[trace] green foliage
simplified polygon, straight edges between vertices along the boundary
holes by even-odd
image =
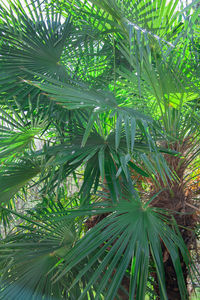
[[[23,297],[28,299],[34,296],[56,297],[56,299],[73,299],[75,290],[78,299],[87,299],[87,293],[91,293],[97,297],[103,294],[105,299],[114,299],[123,277],[127,271],[131,279],[130,291],[131,298],[137,291],[137,299],[145,298],[145,288],[149,272],[149,261],[152,256],[158,275],[162,298],[167,299],[164,280],[161,244],[161,239],[168,249],[177,272],[178,283],[184,299],[187,293],[181,271],[178,249],[180,249],[186,263],[189,264],[190,259],[183,241],[179,235],[166,224],[170,221],[165,212],[146,207],[134,199],[126,199],[113,206],[108,203],[73,209],[55,203],[51,201],[46,203],[25,215],[15,214],[20,218],[21,222],[16,231],[8,235],[1,246],[2,282],[2,296],[6,299],[19,299]],[[110,213],[107,217],[86,233],[81,239],[77,234],[81,234],[82,218],[103,213]],[[21,289],[22,282],[26,289]],[[77,293],[82,285],[81,293]]]
[[[175,221],[165,206],[160,209],[152,207],[153,199],[161,192],[179,179],[184,187],[192,179],[199,176],[199,131],[200,121],[199,108],[200,100],[198,71],[199,67],[199,7],[197,1],[183,8],[183,1],[140,1],[132,0],[126,1],[110,0],[26,1],[13,0],[0,5],[0,134],[0,202],[1,206],[0,217],[3,238],[0,245],[1,259],[0,299],[24,299],[120,299],[120,291],[124,290],[127,298],[142,300],[150,292],[152,267],[156,273],[161,299],[168,299],[163,260],[163,246],[167,249],[175,270],[181,298],[186,300],[188,296],[182,269],[182,259],[192,274],[193,266],[189,253]],[[139,189],[140,180],[146,183],[141,186],[157,187],[158,193],[152,198]],[[19,195],[23,192],[26,196],[28,211],[19,211]],[[73,195],[68,195],[67,188],[73,178],[79,191]],[[168,156],[178,162],[178,166],[172,166],[167,160]],[[123,278],[129,280],[129,291],[123,287]],[[39,203],[31,209],[31,201]],[[92,228],[86,228],[93,221]],[[38,192],[35,198],[34,188]],[[191,170],[186,175],[185,170]]]

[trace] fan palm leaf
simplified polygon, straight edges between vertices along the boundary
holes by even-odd
[[[121,281],[128,267],[130,274],[130,281],[129,296],[131,300],[136,294],[136,299],[145,299],[145,287],[147,282],[150,254],[154,262],[160,285],[160,294],[162,299],[167,299],[166,290],[164,283],[162,251],[160,242],[163,241],[167,248],[173,261],[178,277],[179,285],[183,300],[187,293],[185,288],[184,280],[180,272],[181,266],[178,256],[178,247],[182,253],[187,264],[189,263],[189,258],[186,254],[184,243],[165,222],[167,219],[163,210],[161,215],[152,208],[143,208],[135,199],[129,202],[123,200],[113,208],[105,209],[105,214],[109,209],[112,213],[89,231],[86,234],[64,258],[66,262],[61,269],[60,274],[55,277],[55,281],[59,280],[77,264],[81,262],[85,257],[91,257],[87,265],[81,270],[70,288],[74,286],[81,278],[93,265],[97,261],[99,261],[99,265],[84,290],[79,299],[83,299],[89,289],[97,282],[99,282],[96,297],[102,293],[106,299],[114,299],[120,286]],[[97,208],[95,214],[99,213]],[[81,248],[85,250],[80,253]],[[138,275],[140,279],[138,282]],[[76,213],[72,211],[72,214]]]
[[[29,211],[27,215],[23,219],[23,215],[17,214],[17,216],[23,220],[14,233],[8,235],[6,240],[1,245],[1,263],[3,275],[1,282],[1,296],[5,299],[39,299],[43,298],[48,299],[60,299],[68,299],[63,293],[64,282],[53,284],[51,278],[57,272],[55,271],[51,272],[51,270],[59,261],[62,257],[70,248],[76,238],[75,224],[74,224],[72,219],[67,220],[60,217],[60,221],[54,222],[48,215],[51,211],[58,214],[65,209],[61,204],[59,205],[53,204],[53,208],[51,205],[49,200],[49,208],[47,212],[47,207],[44,209],[38,208],[34,211]],[[65,280],[71,280],[70,276]],[[10,271],[13,275],[10,277]]]

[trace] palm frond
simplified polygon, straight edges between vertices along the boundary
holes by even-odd
[[[66,292],[64,294],[65,286],[64,281],[59,283],[53,284],[51,277],[56,274],[56,269],[51,273],[51,269],[56,266],[63,256],[71,247],[77,237],[75,225],[72,219],[67,220],[60,217],[60,221],[55,222],[47,215],[51,212],[52,213],[62,214],[63,208],[61,204],[57,205],[55,204],[51,207],[50,201],[49,211],[42,209],[38,207],[35,211],[30,211],[24,217],[18,213],[16,215],[21,218],[21,222],[14,233],[9,234],[0,247],[2,272],[3,274],[1,281],[0,288],[1,297],[5,299],[23,299],[21,298],[32,299],[34,296],[37,299],[45,297],[45,299],[67,299]],[[66,278],[67,282],[71,280],[71,274]],[[80,289],[76,291],[77,296],[81,294]],[[10,277],[10,271],[13,275]],[[72,299],[74,294],[72,290]]]
[[[1,204],[3,205],[7,204],[7,203],[17,192],[21,188],[26,184],[39,173],[41,172],[40,163],[41,162],[34,161],[33,162],[32,157],[25,156],[25,157],[18,160],[14,163],[14,162],[10,163],[8,162],[4,167],[3,165],[1,169],[0,180],[0,191],[1,189],[0,196]]]
[[[180,249],[186,263],[189,264],[190,259],[183,241],[165,222],[167,219],[167,215],[163,220],[163,210],[161,215],[152,208],[148,208],[144,209],[140,203],[130,200],[130,202],[122,201],[114,207],[111,207],[112,213],[89,231],[84,236],[65,257],[65,262],[57,276],[55,276],[55,281],[59,281],[64,276],[78,264],[87,257],[90,257],[88,263],[79,273],[69,289],[76,285],[79,280],[87,273],[96,261],[99,261],[99,265],[81,295],[78,299],[83,299],[89,290],[98,282],[98,288],[96,292],[99,297],[103,293],[105,299],[114,299],[120,286],[121,281],[128,269],[130,280],[129,297],[136,297],[136,299],[145,299],[145,289],[149,268],[149,263],[150,255],[152,256],[160,285],[160,292],[162,299],[167,299],[166,290],[164,282],[163,261],[161,247],[161,240],[165,244],[173,262],[176,271],[180,289],[183,299],[187,294],[181,270],[181,265],[178,256],[178,249]],[[98,214],[98,209],[93,213]],[[80,255],[80,249],[85,249],[83,250]],[[72,211],[72,215],[77,213]],[[105,214],[108,209],[105,208]],[[137,279],[139,274],[139,282]]]

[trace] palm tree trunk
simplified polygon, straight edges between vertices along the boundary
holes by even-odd
[[[192,208],[192,206],[188,205],[192,199],[192,192],[190,189],[186,189],[184,183],[184,177],[185,169],[181,166],[180,162],[180,158],[174,157],[165,157],[168,163],[172,170],[175,170],[180,180],[173,182],[169,182],[169,186],[162,186],[166,189],[160,193],[154,200],[151,204],[155,207],[162,208],[169,210],[170,214],[174,217],[176,221],[183,239],[189,250],[191,250],[194,244],[195,238],[193,231],[197,222],[197,217],[195,209]],[[165,277],[168,300],[182,300],[179,290],[176,273],[175,272],[172,261],[165,246],[163,244],[163,258],[165,273]],[[181,264],[184,278],[187,287],[188,270],[185,263],[180,255]],[[159,190],[155,188],[151,196],[156,194]],[[158,293],[158,287],[154,286],[157,293]],[[157,299],[159,300],[159,295]]]

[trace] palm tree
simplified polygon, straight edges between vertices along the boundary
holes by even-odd
[[[106,0],[50,2],[38,0],[34,2],[16,0],[0,7],[0,21],[1,41],[0,48],[1,124],[0,155],[1,163],[0,180],[1,220],[4,227],[1,245],[1,287],[0,294],[2,299],[144,299],[149,292],[151,299],[188,299],[187,276],[196,272],[188,250],[196,239],[190,233],[197,223],[192,191],[187,190],[187,183],[198,175],[199,143],[199,85],[198,12],[193,9],[195,3],[178,12],[177,8],[181,1],[130,1]],[[68,194],[68,182],[72,177],[78,191],[73,196]],[[139,180],[152,188],[144,194],[138,186]],[[18,208],[22,201],[26,201],[26,210]]]

